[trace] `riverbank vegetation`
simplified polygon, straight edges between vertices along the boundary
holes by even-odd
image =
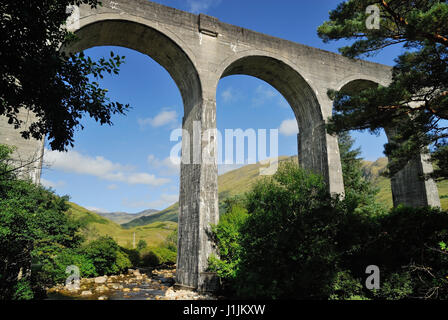
[[[274,176],[260,181],[244,196],[227,201],[226,209],[219,222],[213,229],[219,255],[211,257],[209,263],[210,271],[216,272],[223,282],[223,295],[248,299],[332,299],[336,300],[371,299],[448,299],[448,253],[446,245],[448,240],[448,213],[436,208],[413,208],[401,207],[389,209],[375,202],[375,195],[378,191],[361,175],[361,161],[358,157],[360,151],[352,150],[353,142],[347,135],[341,138],[341,149],[346,195],[344,199],[330,196],[321,177],[305,171],[292,162],[282,163]],[[371,290],[366,288],[366,268],[371,265],[379,266],[380,273],[380,288]]]
[[[173,233],[162,245],[149,248],[143,246],[140,251],[119,246],[115,240],[109,236],[101,236],[87,242],[82,229],[89,223],[82,219],[78,219],[69,211],[68,197],[60,197],[53,192],[26,180],[18,178],[19,170],[13,169],[11,162],[12,147],[0,145],[0,299],[5,300],[15,299],[20,300],[45,298],[47,288],[66,281],[73,271],[67,272],[67,267],[76,266],[79,270],[79,277],[94,277],[104,275],[120,274],[129,268],[142,265],[153,267],[163,263],[174,263],[176,255],[177,233]],[[148,262],[147,255],[153,255],[154,259]]]

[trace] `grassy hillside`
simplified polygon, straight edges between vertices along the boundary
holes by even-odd
[[[77,220],[83,222],[87,226],[81,231],[85,235],[87,241],[95,239],[101,236],[110,235],[119,245],[130,248],[132,245],[134,231],[137,244],[139,240],[145,240],[149,246],[156,246],[162,243],[171,232],[177,227],[177,223],[169,221],[163,222],[157,222],[135,228],[125,229],[119,225],[105,218],[94,212],[88,210],[74,203],[70,203],[70,208],[67,213]]]

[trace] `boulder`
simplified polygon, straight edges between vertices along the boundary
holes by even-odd
[[[106,283],[107,279],[107,276],[102,276],[100,277],[96,277],[94,280],[95,283],[97,284],[101,284]]]

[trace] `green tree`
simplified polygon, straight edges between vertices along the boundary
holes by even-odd
[[[375,198],[379,191],[378,187],[375,187],[372,181],[365,177],[362,168],[362,158],[360,158],[361,152],[360,148],[354,149],[354,140],[347,131],[339,133],[339,146],[345,191],[345,204],[349,207],[348,211],[355,211],[358,213],[376,216],[385,212],[385,208],[376,202]]]
[[[137,250],[140,250],[138,251],[142,250],[147,247],[147,242],[145,240],[141,239],[141,241],[140,239],[137,245]]]
[[[69,5],[88,4],[94,8],[101,3],[97,0],[17,0],[13,1],[0,1],[0,84],[0,116],[6,116],[10,125],[21,130],[22,136],[28,139],[32,137],[38,139],[47,136],[53,150],[66,150],[68,146],[73,146],[73,136],[76,129],[83,128],[79,121],[85,116],[90,116],[101,124],[112,124],[111,118],[113,114],[124,114],[129,106],[116,102],[111,102],[106,95],[107,91],[99,86],[97,79],[102,78],[105,73],[116,74],[125,58],[112,54],[109,59],[103,58],[93,61],[82,53],[64,53],[60,48],[61,44],[66,44],[77,40],[75,36],[63,28],[70,13],[66,12]],[[31,111],[39,118],[25,129],[17,114],[23,109]]]
[[[395,128],[395,132],[391,135],[389,143],[385,147],[385,153],[390,159],[388,167],[391,176],[404,167],[410,160],[420,153],[432,152],[431,160],[437,165],[433,177],[445,180],[448,176],[447,120],[448,114],[448,2],[438,0],[407,1],[391,0],[349,0],[338,5],[336,9],[330,12],[330,19],[318,28],[318,35],[326,42],[343,39],[354,40],[353,44],[341,48],[340,53],[351,58],[374,55],[386,47],[400,44],[407,50],[395,60],[396,64],[393,69],[392,81],[389,86],[373,85],[360,88],[355,92],[329,90],[329,96],[334,99],[334,114],[329,126],[329,131],[338,133],[349,130],[368,130],[373,133],[377,133],[383,128]],[[380,23],[378,29],[368,28],[366,23],[371,13],[367,8],[372,5],[376,6],[380,12]]]
[[[0,175],[0,299],[27,299],[41,295],[43,287],[54,283],[50,277],[43,277],[31,272],[33,264],[40,265],[53,261],[57,254],[65,249],[70,249],[78,247],[82,240],[79,231],[79,224],[68,217],[65,212],[68,208],[66,197],[59,197],[47,190],[28,181],[18,180],[8,166],[12,148],[0,145],[0,170],[9,173]]]
[[[91,242],[84,247],[82,251],[88,258],[92,260],[96,270],[99,275],[108,275],[113,274],[119,271],[119,269],[116,263],[118,255],[119,249],[118,245],[111,237],[107,236],[103,236]]]
[[[283,163],[274,176],[258,183],[247,195],[247,219],[240,229],[241,260],[236,278],[236,290],[239,296],[247,298],[290,299],[315,299],[324,298],[330,295],[332,282],[336,274],[337,256],[335,241],[340,213],[335,206],[336,202],[329,194],[321,177],[297,168],[297,163]]]
[[[243,248],[241,244],[242,236],[241,229],[246,221],[248,216],[247,211],[244,206],[230,198],[225,201],[226,210],[220,217],[218,225],[211,226],[214,236],[214,242],[217,244],[219,257],[215,256],[211,256],[209,260],[209,267],[211,271],[216,272],[219,277],[223,280],[223,290],[226,292],[231,292],[233,284],[238,274],[241,257]]]

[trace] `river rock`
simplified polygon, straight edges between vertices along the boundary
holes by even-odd
[[[87,296],[92,295],[92,292],[89,290],[85,291],[82,291],[81,296]]]
[[[107,286],[103,285],[100,286],[95,289],[95,291],[102,292],[108,291],[109,289]]]
[[[110,284],[110,287],[115,290],[118,290],[123,289],[123,286],[119,284],[115,283],[111,283],[113,284]]]
[[[97,284],[101,284],[106,283],[107,279],[107,276],[103,276],[101,277],[96,277],[94,280],[95,283]]]

